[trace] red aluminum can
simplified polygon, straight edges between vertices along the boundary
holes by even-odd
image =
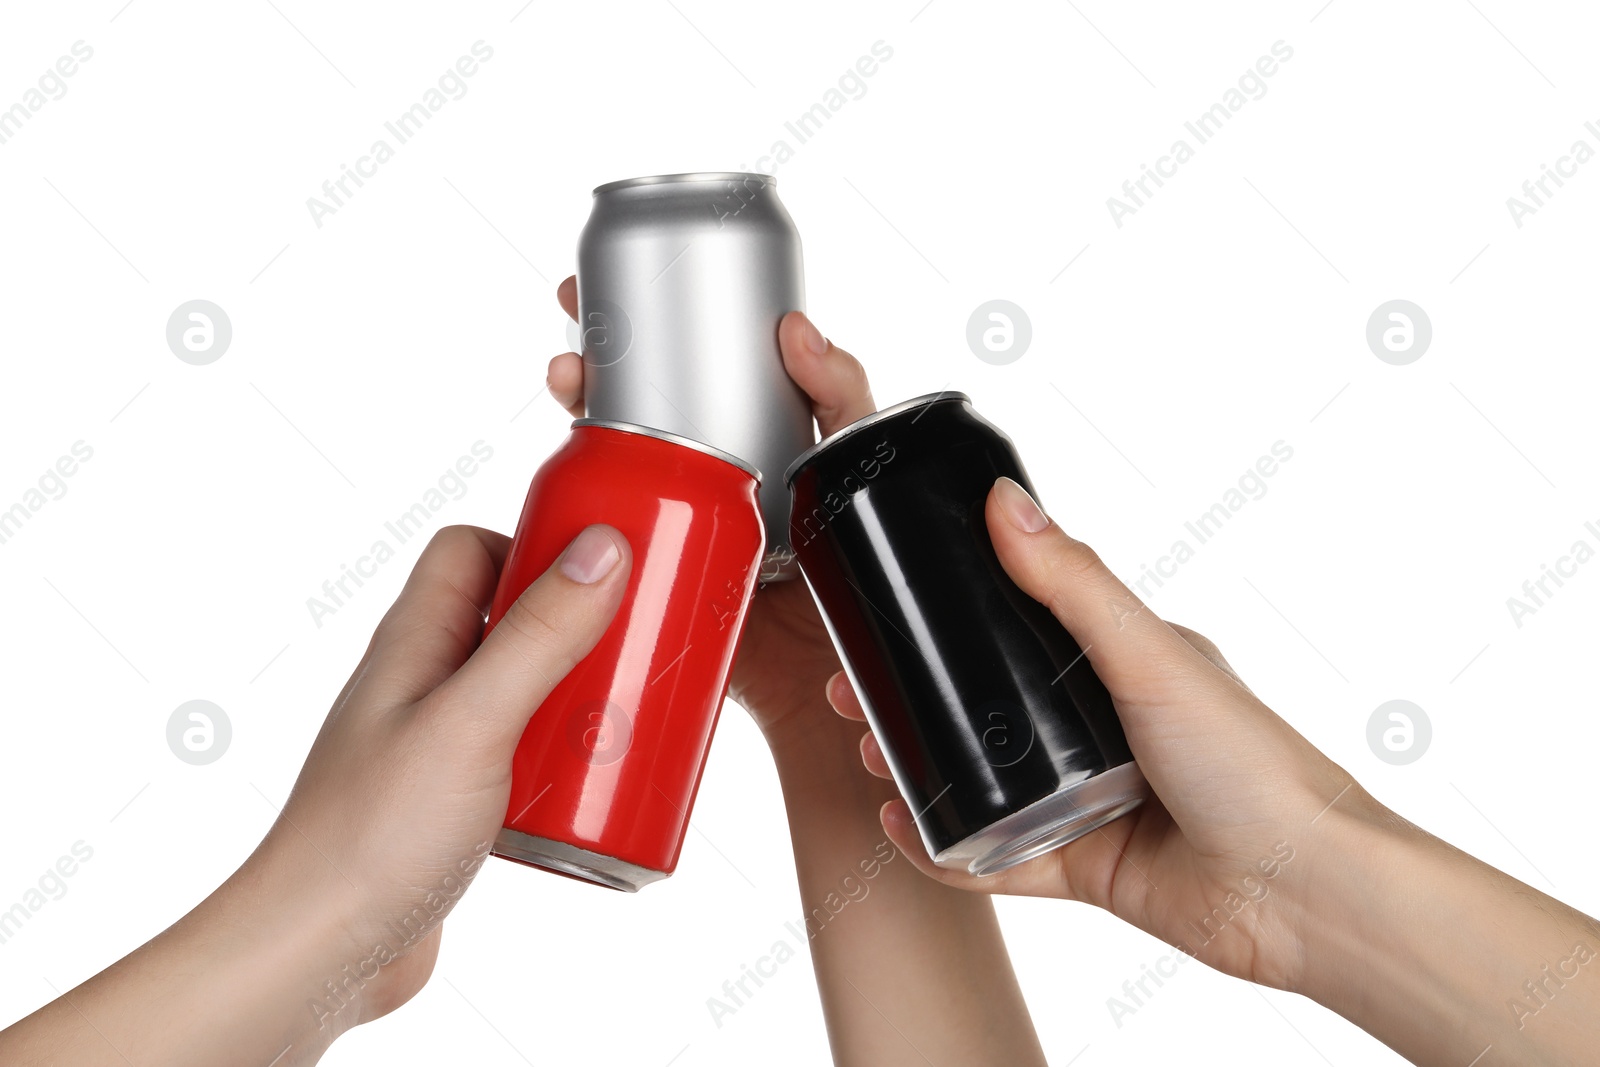
[[[566,440],[535,475],[488,616],[489,631],[586,525],[605,522],[619,530],[632,545],[633,563],[624,598],[604,637],[535,711],[514,755],[512,791],[505,821],[492,852],[505,858],[630,892],[674,872],[745,617],[759,577],[765,537],[759,507],[760,472],[731,455],[664,431],[606,420],[578,419]]]

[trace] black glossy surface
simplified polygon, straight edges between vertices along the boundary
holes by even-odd
[[[844,435],[795,472],[790,535],[805,574],[829,622],[880,743],[914,812],[927,809],[921,823],[937,852],[1071,783],[1132,760],[1110,697],[1071,636],[1044,607],[1021,591],[1002,571],[984,522],[985,500],[996,478],[1007,475],[1034,492],[1008,437],[979,416],[964,397],[946,395]]]

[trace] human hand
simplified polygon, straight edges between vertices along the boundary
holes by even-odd
[[[825,681],[840,670],[840,662],[806,583],[795,580],[765,585],[756,594],[737,653],[729,694],[749,712],[770,744],[784,796],[809,946],[835,1063],[884,1065],[928,1062],[906,1035],[913,1032],[953,1062],[1002,1062],[1020,1067],[1045,1062],[989,900],[933,883],[900,859],[885,840],[875,812],[894,794],[893,787],[855,770],[856,728],[830,713],[823,697]],[[798,310],[779,322],[780,349],[787,373],[809,395],[820,432],[824,437],[876,410],[865,373],[857,359],[828,341]],[[584,416],[582,358],[569,352],[551,360],[547,379],[551,393],[575,418]],[[558,299],[570,317],[577,318],[576,279],[568,278],[558,289]],[[875,902],[836,911],[842,884],[865,899],[868,883]]]
[[[441,530],[423,552],[397,601],[380,623],[362,660],[331,710],[278,821],[241,874],[282,888],[285,900],[302,901],[313,886],[311,906],[336,917],[329,948],[344,954],[307,978],[308,996],[320,998],[340,1029],[379,1017],[410,998],[426,982],[436,959],[442,922],[477,872],[505,817],[511,783],[512,754],[530,716],[552,689],[600,639],[620,603],[632,562],[626,538],[610,527],[591,526],[578,536],[555,564],[524,593],[480,645],[485,615],[510,543],[502,534],[458,525]],[[358,978],[359,994],[349,1006],[344,965]],[[313,982],[332,976],[333,994]]]
[[[1382,809],[1342,770],[1253,695],[1206,637],[1162,620],[1139,601],[1091,550],[1051,523],[1019,484],[1001,478],[987,500],[986,522],[1002,565],[1023,590],[1046,605],[1073,635],[1114,698],[1128,741],[1156,796],[1133,812],[1061,848],[1005,872],[982,878],[937,867],[929,860],[904,799],[886,803],[880,816],[892,840],[926,873],[948,885],[989,892],[1064,897],[1099,906],[1230,974],[1277,987],[1291,987],[1298,978],[1301,911],[1326,867],[1329,849],[1308,847],[1360,813],[1376,819]],[[846,718],[865,720],[861,704],[842,672],[827,683],[830,703]],[[888,778],[889,766],[870,732],[862,740],[862,758],[871,773]]]
[[[841,665],[805,582],[797,580],[767,584],[758,591],[748,617],[730,684],[730,696],[747,709],[770,742],[781,745],[789,735],[815,728],[821,687]],[[779,326],[780,348],[787,372],[810,398],[821,435],[825,436],[876,410],[864,368],[853,356],[828,341],[801,311],[785,315]],[[583,360],[576,352],[556,356],[549,365],[547,380],[551,395],[576,418],[584,417]],[[560,305],[575,322],[578,314],[576,277],[568,277],[556,290]],[[764,478],[782,478],[782,471],[765,471]]]
[[[1159,619],[1117,579],[1091,549],[1062,532],[1017,483],[1001,478],[988,495],[985,521],[1006,572],[1071,632],[1112,695],[1131,749],[1155,795],[1133,812],[1052,852],[985,879],[937,867],[929,860],[904,799],[890,800],[879,811],[886,832],[918,869],[947,886],[986,892],[1064,897],[1099,906],[1229,975],[1303,994],[1340,1013],[1420,1065],[1478,1063],[1493,1048],[1497,1062],[1557,1065],[1578,1062],[1600,1041],[1600,992],[1569,981],[1593,958],[1600,922],[1427,834],[1382,805],[1254,695],[1204,636]],[[842,673],[828,681],[828,700],[848,719],[864,720],[861,705]],[[869,732],[860,745],[863,760],[874,775],[889,777],[883,753]]]
[[[342,1032],[392,1011],[423,987],[436,961],[441,924],[477,872],[507,812],[513,752],[533,711],[604,633],[621,601],[631,567],[631,549],[616,529],[587,527],[482,640],[484,617],[510,544],[503,535],[460,525],[436,533],[335,703],[276,822],[246,863],[209,897],[167,930],[94,977],[0,1033],[0,1061],[21,1064],[159,1063],[176,1067],[269,1063],[286,1067],[314,1063]]]

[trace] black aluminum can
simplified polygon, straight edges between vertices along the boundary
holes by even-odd
[[[790,537],[799,562],[901,792],[911,807],[929,854],[938,865],[984,875],[1007,869],[1079,837],[1138,806],[1148,794],[1108,693],[1074,639],[1044,606],[1027,595],[1003,571],[986,528],[985,504],[993,483],[1004,475],[1034,492],[1010,439],[978,414],[963,394],[946,392],[904,402],[853,423],[802,454],[785,474],[792,491]]]

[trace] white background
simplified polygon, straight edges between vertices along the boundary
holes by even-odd
[[[865,359],[881,402],[957,387],[1017,440],[1052,514],[1131,579],[1280,439],[1294,457],[1152,600],[1157,611],[1209,633],[1263,697],[1388,804],[1449,841],[1593,914],[1600,906],[1589,817],[1596,714],[1592,667],[1600,562],[1589,564],[1518,628],[1505,602],[1600,520],[1593,474],[1595,161],[1517,228],[1505,202],[1600,119],[1593,12],[1581,5],[1343,0],[1287,4],[741,3],[342,5],[100,0],[84,5],[8,5],[0,19],[0,107],[12,105],[79,39],[95,54],[0,152],[1,509],[15,503],[79,439],[94,455],[0,552],[0,646],[5,677],[0,908],[10,907],[79,839],[94,856],[0,953],[0,1020],[16,1019],[163,929],[225,878],[268,828],[333,697],[421,547],[419,538],[319,629],[305,604],[480,438],[495,454],[436,520],[511,528],[531,472],[563,435],[566,419],[541,391],[546,360],[565,346],[552,286],[569,272],[593,185],[639,174],[751,167],[781,138],[793,149],[778,186],[805,239],[810,311],[826,333]],[[731,706],[718,737],[678,876],[631,898],[493,861],[449,922],[436,978],[409,1007],[340,1041],[325,1062],[820,1063],[826,1039],[803,955],[718,1029],[705,1002],[800,914],[775,776],[757,731]],[[1105,1003],[1167,948],[1106,915],[1053,900],[1000,903],[1014,958],[1052,1063],[1376,1064],[1394,1055],[1317,1005],[1189,967],[1118,1027]],[[1294,58],[1119,229],[1105,203],[1281,39]],[[338,212],[315,226],[305,205],[481,39],[494,58]],[[219,763],[189,767],[167,751],[164,725],[177,704],[199,697],[225,708],[235,736]],[[221,304],[233,321],[232,347],[209,367],[180,363],[164,342],[167,316],[195,297]],[[980,362],[964,340],[968,314],[992,297],[1017,302],[1032,318],[1032,347],[1006,367]],[[1381,763],[1365,741],[1368,715],[1394,697],[1416,701],[1432,719],[1432,747],[1407,767]],[[1435,337],[1417,363],[1389,366],[1366,347],[1367,316],[1395,297],[1425,308]],[[785,130],[880,40],[894,54],[807,144]]]

